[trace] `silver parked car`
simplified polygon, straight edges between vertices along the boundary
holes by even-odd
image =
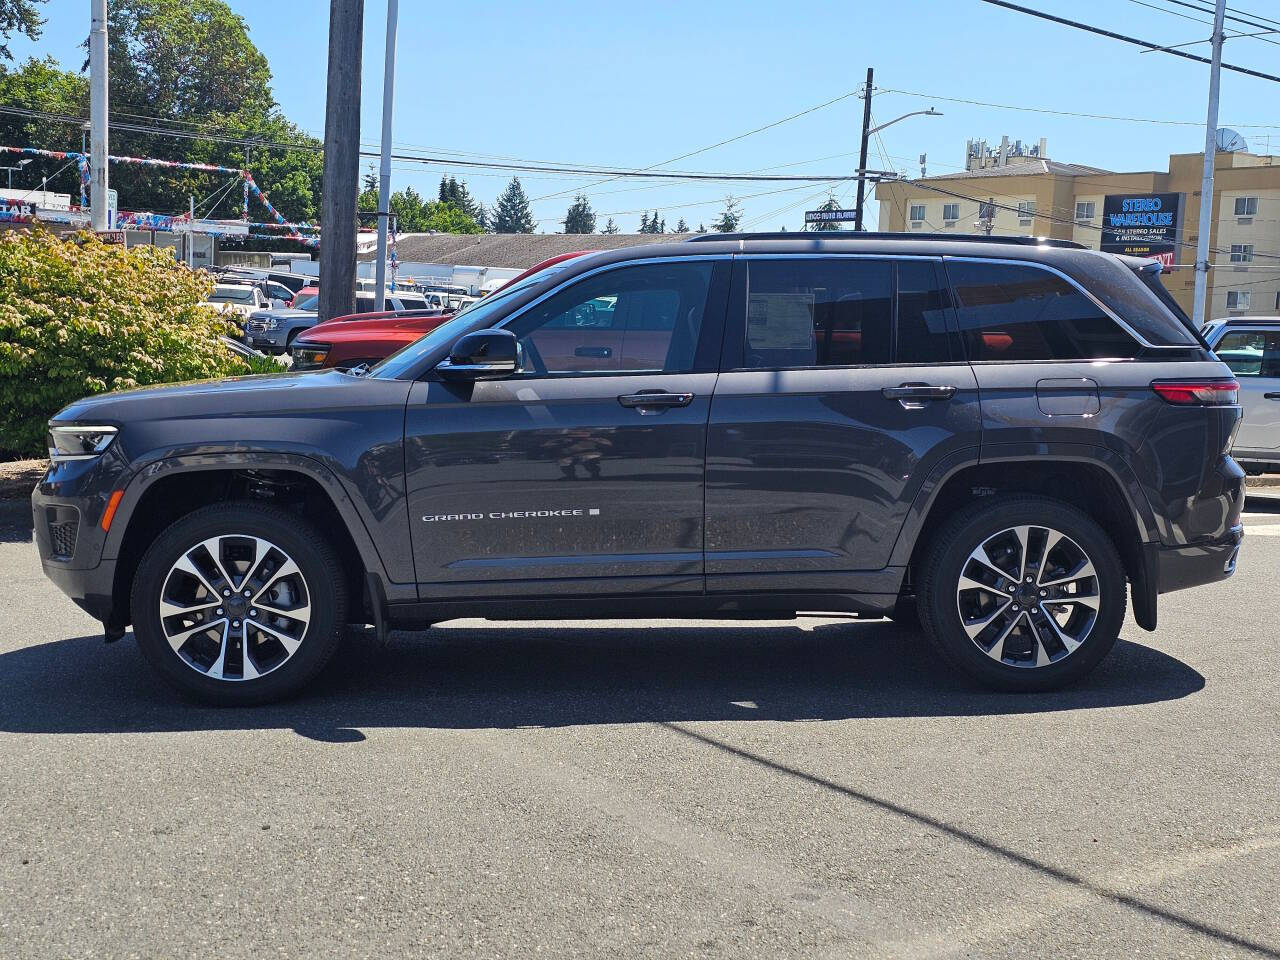
[[[1233,442],[1232,455],[1250,472],[1280,472],[1280,316],[1240,316],[1217,320],[1206,325],[1203,332],[1207,342],[1221,360],[1231,368],[1240,385],[1240,402],[1245,412]]]

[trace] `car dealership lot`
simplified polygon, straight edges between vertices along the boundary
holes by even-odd
[[[1157,634],[1128,625],[1110,658],[1077,688],[1019,697],[979,691],[935,666],[925,643],[889,622],[810,617],[795,622],[495,624],[460,620],[419,636],[352,637],[323,677],[299,699],[256,710],[216,710],[182,704],[143,663],[130,637],[114,646],[41,575],[23,504],[0,504],[0,806],[0,956],[31,956],[603,956],[1280,956],[1280,721],[1275,572],[1280,569],[1280,496],[1251,496],[1240,570],[1231,581],[1163,597]]]

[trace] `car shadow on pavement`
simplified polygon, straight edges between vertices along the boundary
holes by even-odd
[[[473,620],[417,634],[394,633],[382,643],[368,630],[353,630],[323,674],[295,699],[260,708],[214,709],[182,700],[150,671],[130,638],[108,646],[96,635],[26,647],[0,656],[0,731],[41,733],[182,731],[289,728],[308,738],[334,743],[363,741],[366,729],[382,727],[467,728],[555,727],[573,725],[730,720],[804,721],[907,716],[968,716],[1044,713],[1160,702],[1184,697],[1203,688],[1205,679],[1187,664],[1150,647],[1122,640],[1098,669],[1068,690],[1031,695],[1000,694],[976,688],[940,665],[924,638],[892,622],[835,620],[785,624],[633,625],[608,628],[587,623],[495,625]]]

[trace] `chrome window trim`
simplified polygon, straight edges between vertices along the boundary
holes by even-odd
[[[1032,267],[1055,275],[1083,294],[1087,299],[1137,341],[1143,347],[1156,350],[1188,350],[1193,345],[1158,345],[1152,343],[1131,326],[1103,302],[1072,277],[1057,268],[1037,261],[1016,259],[943,254],[942,259],[946,262],[952,261],[990,263],[1008,265]],[[998,361],[1002,362],[1024,362],[1022,361]],[[953,289],[955,285],[949,282]]]
[[[834,259],[893,260],[905,260],[942,262],[945,255],[877,253],[852,253],[833,251],[806,251],[802,252],[750,253],[739,255],[736,259],[741,260],[764,259]]]

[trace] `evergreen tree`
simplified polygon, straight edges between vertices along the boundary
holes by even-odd
[[[479,222],[482,206],[470,194],[465,181],[459,181],[453,176],[442,176],[438,193],[438,201],[445,203],[451,203],[474,220]]]
[[[522,233],[533,233],[534,223],[528,199],[517,177],[514,177],[497,200],[493,213],[492,228],[495,233],[503,234]]]
[[[610,216],[601,232],[605,234],[611,235],[619,233],[619,229],[614,220]]]
[[[739,202],[730,194],[725,199],[725,208],[713,224],[713,229],[718,232],[729,233],[737,231],[742,221],[742,215]]]
[[[580,194],[575,196],[573,203],[569,208],[563,223],[565,234],[587,234],[594,233],[596,224],[596,217],[585,195]]]
[[[678,221],[675,228],[675,232],[679,234],[687,233],[689,232],[689,228],[684,218],[682,216]]]
[[[368,167],[368,169],[362,179],[362,193],[372,192],[376,194],[379,188],[379,177],[375,166],[371,161]]]
[[[647,211],[642,213],[642,218],[638,232],[641,234],[646,234],[650,233],[650,225]]]
[[[812,231],[829,232],[838,231],[842,229],[838,222],[830,221],[828,222],[820,222],[808,225],[808,229]],[[834,192],[829,192],[827,199],[817,208],[820,211],[834,211],[840,209],[839,204],[835,196]]]
[[[653,231],[656,233],[662,234],[666,232],[665,218],[659,222],[657,228]],[[656,218],[656,210],[655,212],[655,220]]]
[[[708,232],[705,226],[701,223],[700,223],[696,232],[700,234],[704,234]]]

